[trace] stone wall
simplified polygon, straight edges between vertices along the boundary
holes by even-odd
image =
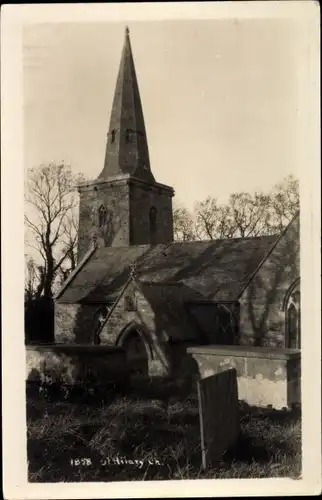
[[[78,261],[82,258],[91,245],[91,237],[95,231],[100,245],[124,246],[129,244],[129,192],[128,179],[116,180],[113,182],[94,182],[79,187],[80,198],[79,219]],[[107,228],[103,233],[98,226],[98,210],[101,205],[107,206]]]
[[[240,298],[240,336],[239,343],[245,345],[280,347],[285,347],[285,313],[282,308],[287,292],[300,275],[300,250],[299,219],[297,217],[282,235],[277,244],[273,250],[242,294]]]
[[[149,357],[149,369],[150,375],[162,375],[169,372],[171,360],[168,353],[167,338],[162,332],[156,332],[154,313],[150,305],[140,291],[131,283],[125,293],[120,299],[114,308],[107,322],[103,327],[100,334],[100,346],[115,347],[118,341],[122,345],[122,334],[138,331],[142,336],[145,342],[147,354]],[[94,338],[94,318],[97,310],[102,304],[95,303],[79,304],[65,304],[56,302],[55,307],[55,343],[93,344]],[[135,292],[137,306],[135,311],[127,311],[125,307],[125,296]]]
[[[189,310],[191,317],[194,322],[196,329],[203,333],[203,342],[198,342],[201,343],[223,345],[232,345],[238,343],[239,315],[239,304],[232,302],[224,304],[222,303],[217,304],[213,303],[203,304],[201,303],[189,304]]]
[[[287,408],[294,404],[301,404],[301,356],[299,350],[283,349],[272,349],[259,347],[227,346],[200,346],[188,348],[188,352],[197,363],[201,379],[232,367],[237,370],[239,398],[252,406],[266,407],[271,406],[277,409]]]
[[[150,376],[156,375],[160,376],[168,373],[170,369],[170,360],[167,351],[167,337],[160,332],[156,332],[155,318],[153,310],[141,292],[136,288],[134,284],[131,284],[116,305],[101,332],[101,345],[115,346],[118,341],[121,345],[127,333],[130,334],[137,330],[144,340],[148,357],[149,371]],[[136,307],[136,311],[127,311],[125,307],[125,295],[135,293]]]
[[[92,344],[94,339],[94,333],[93,329],[94,325],[94,317],[96,312],[100,305],[101,304],[66,304],[55,302],[55,343],[62,343]]]
[[[126,382],[128,375],[125,360],[125,354],[123,350],[118,348],[110,348],[95,346],[63,345],[53,345],[42,346],[26,346],[26,380],[29,382],[48,382],[49,379],[54,382],[58,382],[63,385],[74,385],[77,383],[86,381],[90,373],[93,381],[93,375],[97,383],[103,385],[118,381]]]
[[[148,244],[169,243],[173,241],[172,199],[173,192],[160,186],[140,183],[133,181],[131,182],[130,201],[131,235],[131,244],[135,245]],[[156,229],[155,234],[151,234],[150,227],[150,210],[153,206],[156,210]]]
[[[99,244],[103,246],[120,246],[163,243],[173,242],[172,198],[173,194],[172,188],[155,183],[146,183],[131,179],[127,175],[104,182],[100,181],[93,181],[79,186],[80,199],[79,218],[79,228],[78,261],[82,258],[91,245],[94,232]],[[99,226],[99,208],[102,204],[107,207],[107,224],[103,231]],[[157,230],[151,238],[150,225],[150,210],[153,206],[157,211]]]

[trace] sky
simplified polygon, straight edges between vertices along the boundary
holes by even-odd
[[[299,133],[297,116],[298,100],[298,62],[296,56],[296,27],[289,19],[232,19],[132,22],[128,23],[146,126],[150,154],[151,168],[157,181],[174,187],[176,201],[192,210],[196,201],[212,196],[224,202],[232,192],[267,190],[288,175],[298,175],[296,148]],[[75,172],[81,172],[88,178],[95,179],[103,167],[106,139],[112,102],[124,38],[125,23],[75,23],[37,24],[25,26],[23,34],[24,118],[24,169],[53,161],[69,163]]]

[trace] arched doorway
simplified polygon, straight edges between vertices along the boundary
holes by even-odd
[[[300,280],[293,284],[288,293],[286,297],[285,306],[285,347],[289,348],[300,349],[301,347],[301,313],[300,290]]]
[[[149,372],[149,361],[151,358],[151,351],[143,333],[136,326],[130,325],[120,335],[117,342],[117,345],[123,348],[126,353],[126,360],[129,369],[132,374],[138,374],[148,376]]]

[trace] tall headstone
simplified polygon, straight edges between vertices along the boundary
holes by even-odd
[[[237,373],[235,369],[230,369],[197,381],[198,393],[200,424],[202,459],[202,465],[204,469],[218,462],[225,451],[234,445],[238,438],[240,430],[237,378]]]

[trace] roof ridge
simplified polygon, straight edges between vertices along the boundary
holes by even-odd
[[[245,237],[239,237],[233,238],[229,237],[225,238],[207,239],[203,240],[178,241],[175,241],[171,244],[177,245],[181,244],[186,245],[194,244],[198,243],[203,244],[209,243],[210,244],[218,242],[229,241],[247,241],[259,239],[267,239],[271,238],[278,237],[280,233],[275,233],[277,234],[269,235],[261,235]]]
[[[210,241],[191,242],[164,244],[153,246],[146,245],[135,247],[106,247],[95,250],[91,249],[87,256],[88,262],[82,262],[68,279],[59,293],[59,301],[64,300],[76,302],[83,296],[85,289],[87,296],[86,300],[93,300],[100,297],[102,293],[113,296],[113,303],[120,293],[120,287],[127,281],[131,263],[136,262],[137,275],[135,279],[137,286],[148,291],[151,287],[151,294],[163,290],[165,294],[185,294],[185,287],[189,288],[186,295],[193,299],[193,291],[201,294],[208,298],[220,300],[238,298],[254,276],[268,256],[282,234],[242,239],[235,241]],[[168,257],[163,257],[163,251],[168,248]]]

